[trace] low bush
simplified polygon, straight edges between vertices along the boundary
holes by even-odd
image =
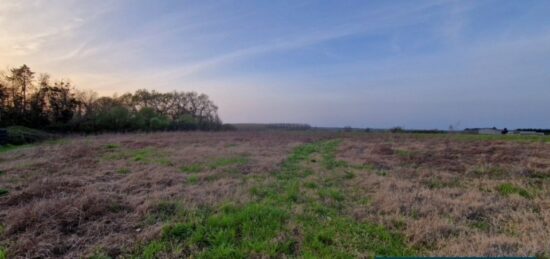
[[[8,135],[8,144],[19,145],[32,143],[45,140],[54,138],[54,135],[43,131],[29,128],[21,126],[11,126],[6,128]]]

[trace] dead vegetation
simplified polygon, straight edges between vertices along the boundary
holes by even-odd
[[[549,211],[550,207],[550,145],[541,142],[521,143],[510,141],[464,141],[450,137],[436,137],[432,138],[401,135],[368,135],[344,140],[339,150],[338,158],[367,170],[359,170],[357,180],[348,187],[357,190],[358,197],[370,197],[369,206],[358,206],[351,209],[358,220],[374,221],[400,229],[407,237],[409,243],[430,255],[474,256],[546,255],[550,253],[550,216]]]
[[[392,233],[403,235],[409,253],[424,255],[482,255],[487,256],[548,255],[550,235],[550,145],[542,142],[525,143],[499,140],[463,140],[453,137],[388,134],[350,134],[334,135],[294,132],[231,132],[227,133],[180,133],[124,134],[76,137],[30,147],[25,147],[0,154],[0,189],[7,191],[0,198],[0,249],[5,249],[10,257],[60,257],[71,258],[97,255],[123,257],[140,252],[142,257],[162,251],[168,257],[176,254],[159,241],[167,222],[179,222],[193,211],[210,210],[226,203],[245,205],[245,212],[280,213],[285,223],[277,227],[279,241],[292,240],[292,247],[284,252],[296,255],[308,253],[308,234],[314,235],[319,244],[351,246],[342,232],[342,240],[333,240],[325,233],[306,227],[324,223],[325,230],[338,234],[342,225],[373,232],[373,227],[364,224],[379,224]],[[326,139],[339,140],[320,145],[321,151],[297,148]],[[333,218],[332,223],[316,218],[325,212]],[[282,200],[284,204],[279,209],[265,206]],[[386,235],[384,230],[374,228],[376,235]],[[358,244],[354,249],[376,249]],[[300,216],[309,217],[307,221],[293,221]],[[329,256],[336,250],[325,250]],[[357,229],[345,229],[352,234]],[[354,255],[370,254],[365,251]]]
[[[9,248],[9,255],[24,257],[64,257],[71,258],[93,254],[99,248],[112,258],[127,253],[135,244],[153,237],[159,232],[161,226],[156,222],[145,226],[143,222],[161,201],[176,200],[188,207],[211,206],[228,201],[247,201],[249,195],[247,178],[255,174],[267,174],[275,170],[292,148],[303,143],[316,140],[321,137],[298,134],[282,134],[270,135],[251,133],[170,133],[115,135],[71,138],[59,143],[49,143],[30,148],[26,147],[0,155],[0,187],[9,191],[9,195],[0,197],[1,246]],[[191,173],[182,172],[182,168],[199,164],[201,169]],[[247,158],[233,163],[230,158]]]

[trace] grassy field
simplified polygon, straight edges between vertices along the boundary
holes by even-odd
[[[550,257],[550,138],[540,137],[506,136],[284,132],[224,132],[220,133],[170,133],[106,135],[68,138],[36,145],[0,149],[0,257],[133,258],[253,258],[276,257],[321,258],[363,258],[377,255],[522,256]]]

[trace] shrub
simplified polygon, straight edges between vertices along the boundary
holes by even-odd
[[[54,137],[53,135],[43,131],[29,128],[21,126],[11,126],[6,128],[8,135],[8,143],[16,145],[27,144],[31,143],[45,140],[50,139]]]

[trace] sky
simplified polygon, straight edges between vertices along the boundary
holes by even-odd
[[[164,91],[194,91],[207,94],[218,105],[221,119],[229,123],[308,123],[314,126],[393,127],[436,129],[476,127],[525,127],[550,128],[550,1],[523,0],[435,1],[352,1],[295,1],[242,0],[236,1],[176,0],[172,1],[106,0],[91,1],[53,0],[0,0],[0,70],[26,64],[37,72],[46,72],[58,79],[68,79],[80,89],[91,89],[102,95],[120,94],[142,88]]]

